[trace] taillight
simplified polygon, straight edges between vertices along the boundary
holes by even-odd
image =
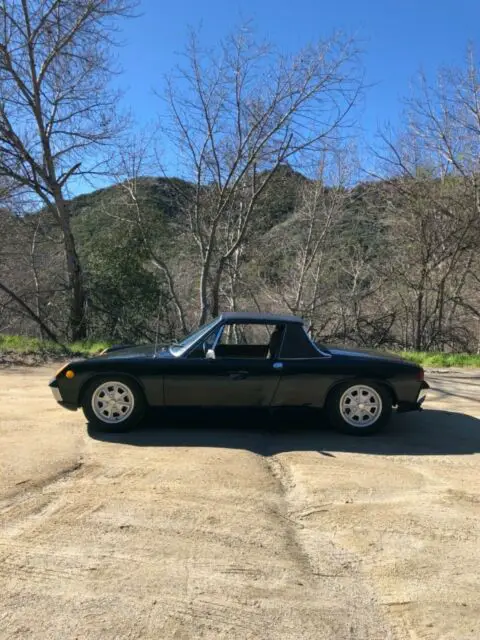
[[[416,378],[420,381],[424,381],[425,373],[423,368],[420,368],[417,372]]]

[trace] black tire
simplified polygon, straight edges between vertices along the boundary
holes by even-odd
[[[82,402],[82,409],[91,429],[96,431],[114,433],[125,432],[129,431],[138,425],[144,417],[147,409],[147,404],[142,390],[138,384],[133,380],[127,377],[119,376],[112,374],[111,376],[101,377],[97,377],[90,382],[83,393]],[[98,395],[94,400],[95,395],[98,390],[108,384],[110,384],[113,390],[117,384],[117,389],[125,394],[123,398],[127,404],[132,403],[131,409],[127,409],[128,416],[123,418],[120,411],[116,411],[112,415],[119,414],[118,417],[111,420],[107,417],[101,419],[101,408],[96,404],[97,410],[94,409],[94,401],[101,399]]]
[[[392,397],[389,391],[383,386],[377,383],[366,380],[353,380],[336,386],[329,395],[326,407],[329,420],[333,427],[344,433],[359,436],[364,436],[376,433],[385,427],[391,417],[392,411]],[[371,410],[373,421],[365,416],[366,424],[362,424],[363,416],[358,419],[358,426],[354,423],[354,415],[352,414],[349,423],[347,414],[348,408],[347,400],[349,395],[354,394],[356,388],[362,388],[366,391],[371,390],[370,398],[368,398],[368,393],[361,392],[366,401],[373,400],[377,403],[377,409],[372,408],[359,412],[367,414]],[[381,406],[377,402],[380,398]]]

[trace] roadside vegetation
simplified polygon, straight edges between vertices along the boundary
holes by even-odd
[[[439,367],[443,368],[456,367],[465,367],[480,368],[480,354],[450,353],[426,352],[407,352],[403,351],[396,354],[410,361],[418,364],[423,367],[428,368]]]
[[[0,335],[0,364],[3,355],[12,353],[18,356],[35,356],[41,360],[43,358],[51,360],[73,357],[92,357],[114,343],[105,341],[79,341],[63,345],[51,341],[21,336]],[[409,361],[414,362],[424,367],[440,367],[444,368],[453,367],[480,367],[480,355],[426,352],[401,351],[393,353],[404,358]]]
[[[0,335],[0,363],[2,355],[11,353],[19,355],[33,355],[41,358],[52,359],[67,357],[92,356],[98,354],[104,349],[108,347],[111,343],[95,341],[79,341],[63,345],[52,341],[26,337],[24,336]]]

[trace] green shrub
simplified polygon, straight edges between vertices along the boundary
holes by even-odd
[[[407,352],[403,351],[397,354],[409,361],[414,362],[424,367],[440,367],[444,368],[453,367],[480,367],[480,355],[447,353],[439,352]]]
[[[11,335],[0,335],[0,352],[14,352],[18,354],[33,354],[49,356],[89,356],[98,353],[110,345],[110,343],[101,341],[89,341],[77,342],[63,346],[52,341],[42,340],[35,338]]]

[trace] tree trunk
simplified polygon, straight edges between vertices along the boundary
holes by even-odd
[[[68,290],[70,294],[69,307],[69,333],[73,341],[82,340],[87,337],[86,306],[87,297],[84,285],[83,270],[77,253],[75,241],[71,227],[71,215],[67,207],[61,186],[56,179],[54,166],[51,157],[49,147],[45,144],[45,154],[49,165],[51,190],[55,202],[49,207],[53,215],[60,224],[63,238],[67,271]]]
[[[36,249],[36,241],[40,223],[40,216],[33,235],[31,246],[30,255],[30,259],[35,291],[35,312],[38,318],[42,320],[42,307],[40,297],[40,287],[39,282],[38,271],[36,265],[35,255]],[[41,326],[39,324],[39,335],[41,339],[45,339],[46,336]]]
[[[421,291],[417,298],[416,326],[415,341],[415,351],[421,351],[422,343],[422,332],[423,310],[423,291]]]
[[[214,241],[213,243],[212,235],[206,252],[201,271],[199,287],[199,299],[201,311],[199,321],[199,325],[202,325],[206,323],[208,318],[210,305],[209,306],[208,284],[210,273],[212,259],[213,247]]]
[[[221,281],[226,261],[225,257],[221,257],[216,271],[215,278],[212,289],[212,308],[211,312],[213,318],[219,315],[219,303],[220,289]]]
[[[86,294],[84,284],[83,272],[76,248],[69,217],[65,210],[65,204],[61,196],[61,201],[56,203],[61,222],[64,244],[67,268],[68,286],[70,294],[69,325],[70,336],[73,341],[86,339],[87,335],[86,308]]]
[[[208,315],[208,307],[209,309],[208,301],[207,284],[208,272],[204,266],[201,273],[200,280],[199,292],[200,296],[200,315],[198,324],[202,325],[206,323]]]
[[[445,276],[441,281],[440,286],[438,308],[437,336],[436,343],[440,351],[443,351],[445,346],[445,341],[443,333],[444,312],[445,304]]]
[[[86,339],[87,335],[86,310],[86,294],[83,279],[83,273],[72,236],[71,230],[65,238],[65,245],[69,283],[69,287],[71,291],[70,312],[70,329],[73,341]]]

